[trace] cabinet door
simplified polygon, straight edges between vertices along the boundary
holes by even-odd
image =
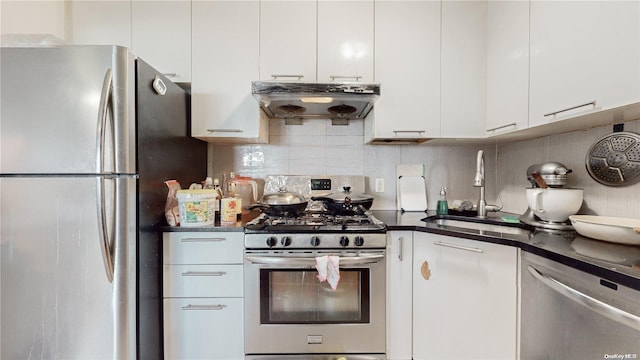
[[[326,0],[318,0],[318,51],[317,62],[318,72],[317,76],[319,82],[344,81],[351,81],[374,82],[373,62],[374,22],[374,0],[357,1],[353,0],[344,1]]]
[[[317,1],[260,1],[260,80],[287,80],[316,81],[316,44],[317,22]]]
[[[192,136],[208,141],[263,142],[268,142],[268,123],[259,110],[258,104],[251,94],[251,82],[259,78],[259,1],[192,1]]]
[[[243,265],[163,265],[163,297],[167,298],[174,297],[243,297]]]
[[[191,82],[191,2],[187,0],[153,1],[141,0],[133,0],[131,5],[132,33],[132,52],[160,71],[174,82]]]
[[[3,0],[0,4],[0,31],[2,35],[13,34],[21,34],[14,40],[24,42],[24,35],[29,34],[45,34],[52,35],[61,40],[65,41],[65,18],[66,0],[60,0],[26,1],[22,0]],[[3,39],[3,46],[7,45],[7,39]]]
[[[639,25],[640,1],[531,1],[531,11],[530,116],[529,125],[534,126],[586,113],[640,101],[640,35]]]
[[[440,2],[428,1],[375,1],[375,81],[381,83],[381,95],[375,105],[374,110],[366,120],[366,141],[378,138],[431,138],[440,136]]]
[[[183,299],[165,299],[163,315],[164,319],[164,353],[165,359],[219,359],[224,360],[244,358],[243,309],[243,298],[185,298]]]
[[[427,233],[414,232],[413,285],[413,358],[417,360],[427,359],[516,359],[517,323],[517,248]]]
[[[529,74],[529,1],[488,1],[487,40],[487,93],[486,130],[488,136],[526,128],[528,124]]]
[[[470,138],[485,137],[486,123],[485,119],[486,107],[486,47],[487,1],[442,1],[442,58],[441,81],[441,137],[454,138]]]
[[[243,264],[244,237],[244,233],[240,232],[167,232],[163,234],[163,265],[192,264]]]
[[[77,0],[69,1],[68,19],[70,19],[70,39],[67,39],[69,43],[87,45],[117,45],[131,48],[131,2],[128,0],[114,0],[110,1],[104,0],[95,1]]]
[[[395,231],[387,233],[387,263],[386,281],[387,287],[386,302],[387,306],[386,319],[386,355],[389,360],[406,360],[411,359],[412,343],[411,329],[412,317],[412,247],[413,237],[411,231]]]

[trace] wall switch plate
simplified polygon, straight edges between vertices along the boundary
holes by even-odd
[[[376,178],[375,181],[375,192],[380,193],[384,192],[384,178]]]

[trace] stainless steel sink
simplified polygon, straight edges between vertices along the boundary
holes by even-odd
[[[484,232],[484,231],[488,231],[492,232],[522,235],[526,235],[530,234],[530,230],[514,226],[495,224],[497,223],[490,223],[480,222],[483,220],[476,218],[469,218],[469,222],[463,219],[455,219],[439,218],[433,217],[435,218],[426,218],[424,221],[428,223],[465,229]]]

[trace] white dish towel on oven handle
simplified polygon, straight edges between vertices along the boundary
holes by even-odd
[[[317,278],[321,282],[327,281],[331,287],[334,292],[337,288],[340,279],[339,264],[339,256],[331,255],[325,255],[316,257],[316,268],[318,272]]]

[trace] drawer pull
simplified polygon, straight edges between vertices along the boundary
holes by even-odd
[[[195,305],[189,304],[183,307],[180,309],[185,310],[222,310],[227,306],[222,304],[208,305]]]
[[[457,245],[455,244],[446,243],[438,241],[433,243],[435,244],[434,245],[452,248],[462,250],[474,252],[478,253],[482,253],[483,251],[482,249]]]
[[[222,133],[241,133],[244,131],[241,129],[207,129],[207,132],[212,133],[217,133],[215,132]]]
[[[215,242],[222,241],[226,240],[226,238],[184,238],[180,240],[183,242]]]
[[[331,75],[329,76],[331,80],[332,81],[348,79],[353,79],[357,82],[358,82],[364,77],[360,75],[343,76],[345,75]]]
[[[512,123],[508,123],[510,124],[503,125],[489,129],[486,130],[486,132],[492,132],[506,128],[511,127],[517,128],[517,123],[515,122]]]
[[[396,135],[404,133],[416,133],[419,135],[423,134],[421,133],[426,133],[426,130],[393,130],[393,133]]]
[[[554,116],[560,113],[572,110],[591,105],[592,106],[595,108],[596,106],[596,100],[593,100],[593,101],[578,105],[567,108],[553,112],[546,114],[542,115],[545,117],[554,115],[552,116]]]
[[[304,75],[292,74],[272,74],[271,76],[273,80],[277,80],[281,78],[294,78],[298,80],[300,80],[304,78]]]
[[[197,271],[188,271],[186,272],[182,272],[181,275],[184,276],[222,276],[226,274],[226,272],[222,271],[201,271],[203,272]]]

